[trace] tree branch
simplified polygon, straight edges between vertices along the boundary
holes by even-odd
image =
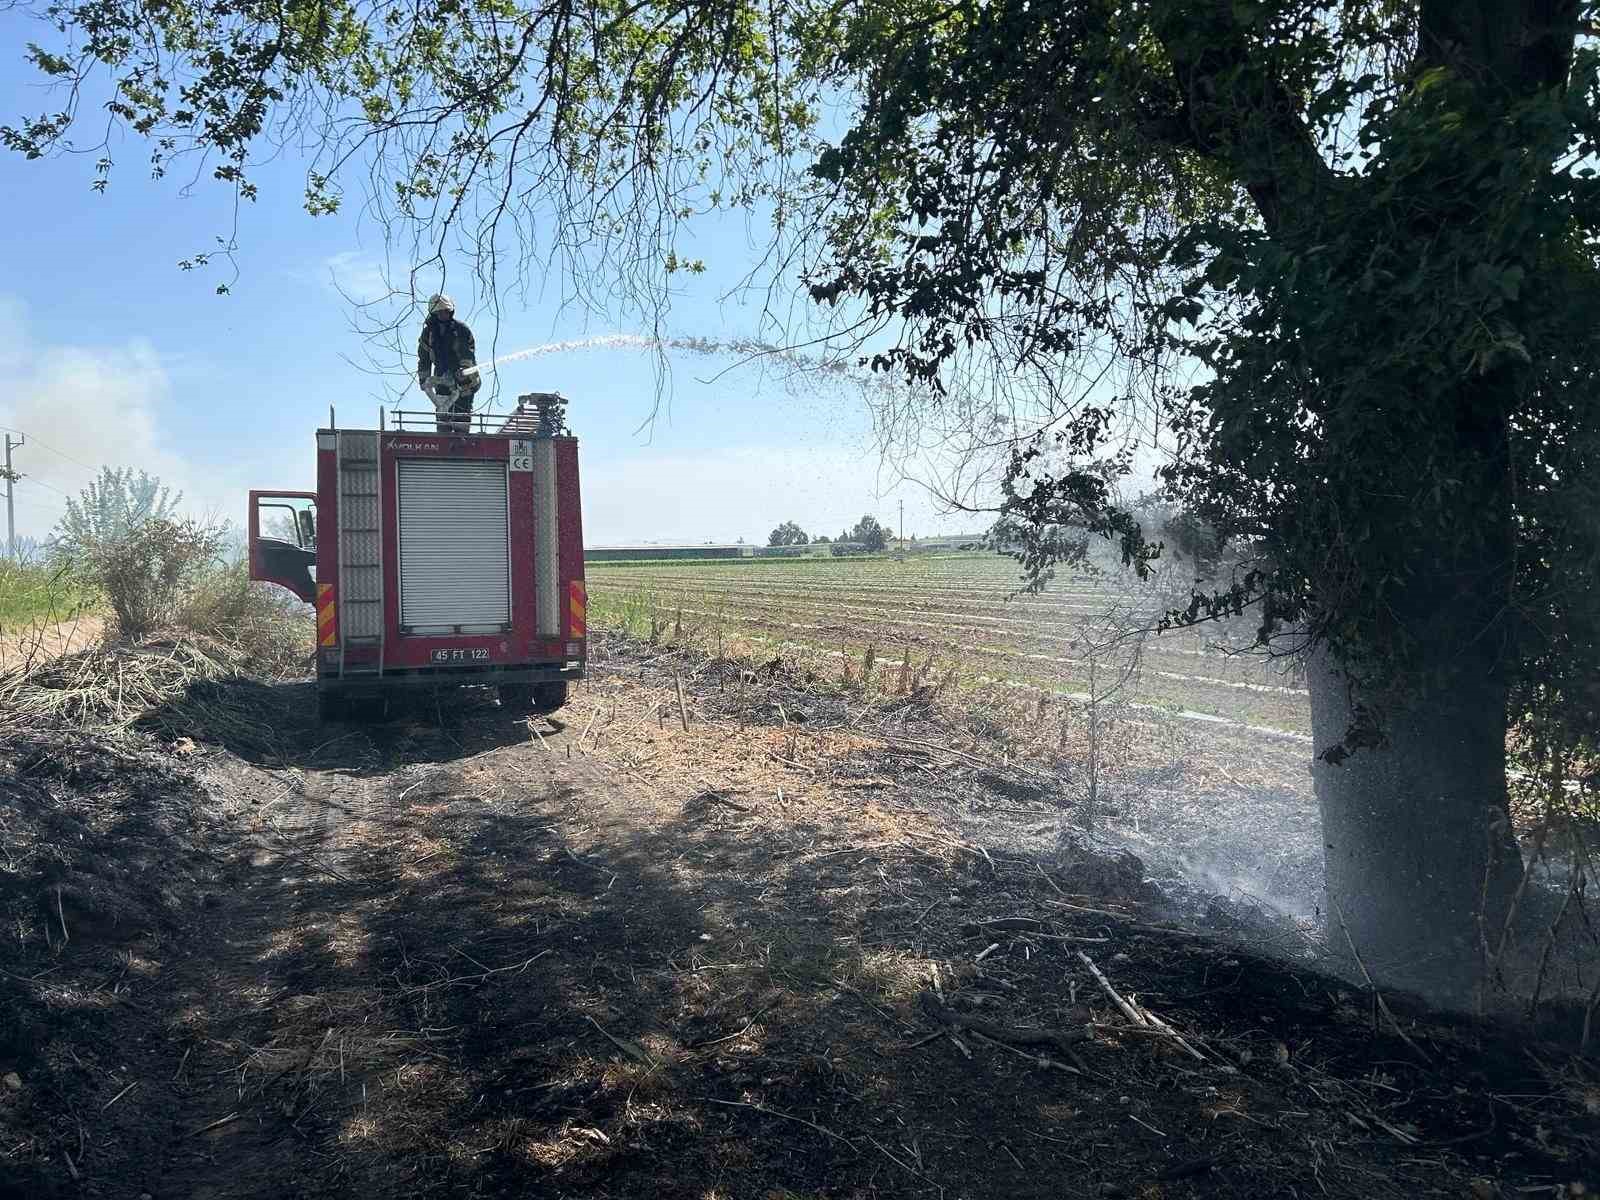
[[[1270,58],[1237,20],[1231,0],[1208,0],[1204,3],[1165,5],[1153,24],[1170,62],[1182,99],[1181,125],[1188,147],[1225,166],[1250,195],[1269,231],[1280,230],[1291,208],[1334,184],[1334,177],[1318,151],[1301,113],[1301,104],[1271,69]]]

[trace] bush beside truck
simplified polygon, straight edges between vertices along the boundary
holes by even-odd
[[[309,609],[278,589],[249,581],[247,562],[229,526],[179,517],[177,500],[148,475],[107,470],[74,501],[38,563],[0,562],[0,620],[63,620],[90,610],[106,620],[100,644],[53,660],[41,655],[24,656],[20,665],[0,673],[0,707],[18,721],[121,726],[186,691],[196,679],[243,675],[283,678],[306,673],[311,659],[314,629]],[[18,603],[24,589],[7,584],[25,584],[38,599]]]

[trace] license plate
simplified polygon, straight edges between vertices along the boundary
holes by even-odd
[[[431,660],[435,663],[450,663],[483,662],[490,661],[490,651],[485,648],[444,648],[431,651]]]

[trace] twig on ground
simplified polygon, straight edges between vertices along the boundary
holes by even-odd
[[[1169,1024],[1152,1011],[1142,1005],[1138,1005],[1139,1010],[1147,1019],[1150,1025],[1170,1036],[1180,1048],[1197,1060],[1203,1062],[1207,1061],[1206,1057],[1192,1045]]]
[[[869,1135],[866,1139],[886,1157],[912,1175],[938,1188],[941,1200],[944,1194],[944,1188],[920,1171],[912,1167],[894,1155]]]
[[[1069,1057],[1075,1057],[1074,1045],[1091,1040],[1093,1036],[1091,1029],[1058,1030],[1010,1027],[972,1017],[950,1010],[927,992],[923,992],[920,999],[923,1010],[934,1022],[948,1028],[957,1028],[1013,1045],[1030,1045],[1049,1046]]]
[[[962,927],[964,933],[979,933],[987,931],[1001,931],[1005,932],[1022,931],[1035,931],[1044,928],[1043,922],[1035,918],[1023,917],[1008,917],[972,922]]]
[[[1084,952],[1078,950],[1077,955],[1084,963],[1101,988],[1119,1009],[1134,1025],[1137,1031],[1147,1031],[1167,1038],[1190,1056],[1200,1062],[1207,1062],[1207,1058],[1166,1022],[1122,997],[1103,973]]]
[[[62,889],[58,884],[56,897],[57,903],[58,918],[63,936],[63,945],[66,945],[70,940],[65,920],[62,904]]]
[[[1041,865],[1036,862],[1035,867],[1036,871],[1055,892],[1065,901],[1067,894],[1060,887],[1043,869]]]
[[[1408,1047],[1427,1065],[1432,1066],[1432,1060],[1403,1030],[1388,1005],[1367,968],[1352,938],[1344,917],[1342,906],[1335,903],[1334,908],[1347,944],[1380,1009],[1396,1033]]]
[[[450,977],[430,983],[411,986],[402,989],[399,995],[412,995],[420,992],[425,993],[439,988],[479,982],[491,976],[512,972],[519,974],[524,971],[535,962],[551,953],[551,949],[545,949],[522,962],[495,968],[485,968],[481,974]],[[482,965],[462,953],[477,965]]]
[[[1399,1128],[1374,1114],[1369,1112],[1367,1117],[1404,1145],[1417,1145],[1419,1138]]]
[[[751,1016],[742,1028],[730,1034],[717,1038],[691,1042],[686,1045],[686,1049],[701,1049],[735,1040],[750,1031],[766,1013],[778,1005],[782,1001],[773,1001]]]
[[[309,854],[293,848],[285,834],[274,832],[274,836],[278,844],[271,848],[291,859],[322,872],[345,884],[355,885],[356,881],[352,878],[327,865]]]
[[[854,1144],[850,1140],[835,1132],[811,1121],[757,1103],[722,1100],[710,1097],[701,1097],[701,1101],[726,1107],[742,1108],[803,1125],[829,1138],[855,1150]]]
[[[115,1104],[129,1092],[139,1085],[137,1080],[128,1084],[103,1106],[102,1112],[106,1111]]]
[[[784,765],[811,775],[815,775],[814,769],[791,759],[785,758],[770,749],[766,749],[767,755],[776,761]]]
[[[1138,1026],[1144,1026],[1148,1024],[1143,1015],[1118,993],[1109,980],[1086,953],[1078,950],[1077,956],[1086,966],[1100,987],[1129,1021]]]
[[[1163,1138],[1167,1138],[1169,1135],[1133,1114],[1129,1113],[1127,1117],[1153,1133]]]
[[[641,1047],[636,1044],[627,1042],[614,1036],[597,1022],[592,1016],[585,1017],[603,1036],[620,1050],[641,1063],[653,1069],[659,1068],[660,1064]]]
[[[1133,922],[1137,920],[1130,914],[1112,910],[1058,901],[1044,901],[1054,907],[1064,908],[1071,911],[1104,916],[1126,922]],[[1138,925],[1138,928],[1160,929],[1160,927]],[[1162,930],[1162,932],[1182,932],[1177,930]]]
[[[997,1039],[989,1037],[973,1029],[973,1035],[989,1045],[1017,1056],[1042,1069],[1053,1069],[1076,1075],[1083,1074],[1078,1068],[1059,1063],[1043,1054],[1033,1055]]]
[[[597,703],[585,728],[577,743],[579,750],[583,752],[584,744],[593,728],[600,711],[601,705]]]
[[[222,1127],[238,1120],[240,1116],[239,1112],[234,1112],[191,1131],[187,1136],[194,1137]]]
[[[944,754],[985,770],[998,771],[1010,771],[1045,782],[1055,782],[1051,777],[1015,762],[1002,764],[989,761],[945,745],[908,738],[902,738],[886,743],[887,748],[904,747],[914,747],[926,752]]]
[[[1085,944],[1101,944],[1108,943],[1111,939],[1107,937],[1101,937],[1081,935],[1051,934],[1042,933],[1030,933],[1025,935],[1024,940],[1028,938]]]
[[[702,777],[698,780],[704,789],[700,798],[710,802],[715,802],[738,812],[747,813],[753,811],[751,807],[739,804],[729,799],[723,795],[721,790]]]
[[[876,1013],[907,1032],[911,1032],[912,1028],[899,1020],[891,1013],[875,1004],[857,989],[839,979],[830,977],[830,981],[844,991],[854,996]]]
[[[430,777],[431,771],[413,783],[402,792],[398,798],[397,803],[403,803],[410,794],[424,783]]]

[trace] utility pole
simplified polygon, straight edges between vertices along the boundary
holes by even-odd
[[[13,448],[19,448],[25,444],[25,436],[19,433],[14,442],[11,433],[6,433],[5,438],[5,467],[7,523],[8,529],[7,551],[9,557],[16,559],[16,542],[14,512],[14,488],[18,476],[13,468],[12,459]]]
[[[905,546],[904,511],[904,505],[903,498],[899,500],[899,538],[902,551],[904,550]]]

